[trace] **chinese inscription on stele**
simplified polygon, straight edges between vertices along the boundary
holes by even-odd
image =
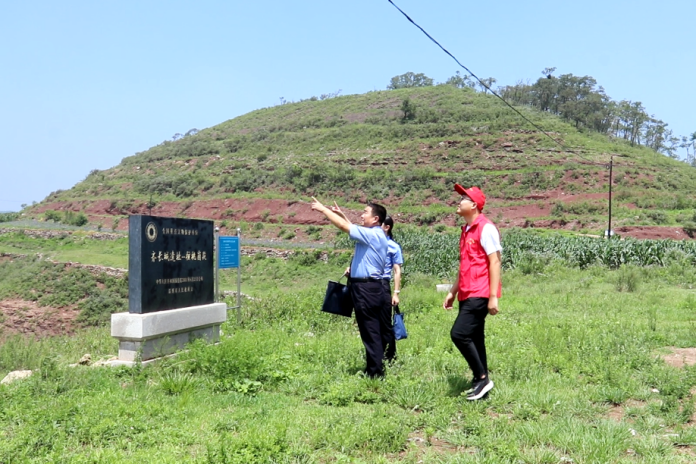
[[[129,217],[129,313],[144,313],[214,303],[214,263],[213,258],[214,226],[213,221],[136,215]]]

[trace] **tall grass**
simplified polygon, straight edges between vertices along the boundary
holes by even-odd
[[[674,284],[667,269],[640,270],[642,284],[632,292],[618,292],[615,283],[620,271],[593,266],[584,270],[551,263],[540,273],[506,272],[500,315],[487,319],[489,364],[496,387],[485,402],[469,402],[461,395],[469,386],[470,372],[448,335],[455,314],[441,309],[442,295],[435,292],[432,277],[416,276],[401,294],[410,338],[398,343],[398,358],[381,382],[361,377],[365,353],[352,320],[319,312],[324,279],[301,291],[279,291],[245,304],[242,325],[228,322],[219,345],[192,344],[188,351],[149,367],[106,369],[65,367],[87,351],[94,353],[116,352],[107,330],[83,332],[70,339],[30,340],[10,339],[0,348],[1,374],[17,366],[37,369],[31,378],[0,388],[0,462],[305,462],[468,462],[687,463],[696,440],[690,421],[694,408],[691,390],[696,384],[696,368],[669,368],[657,355],[664,347],[695,345],[693,291]],[[29,363],[7,362],[14,358],[29,357]]]

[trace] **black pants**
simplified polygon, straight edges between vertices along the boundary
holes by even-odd
[[[484,335],[485,319],[488,314],[488,298],[470,298],[459,302],[459,313],[454,323],[450,333],[452,341],[462,354],[466,360],[473,373],[474,377],[478,379],[488,374],[488,369]]]
[[[382,313],[380,323],[381,321],[381,329],[383,333],[384,358],[389,361],[395,360],[396,355],[396,342],[393,327],[393,308],[391,302],[391,293],[390,280],[384,279],[382,282],[386,296],[388,301]]]
[[[364,282],[351,282],[350,289],[354,305],[356,318],[361,338],[366,350],[366,374],[371,377],[384,376],[383,364],[386,328],[384,322],[383,314],[387,305],[387,295],[380,280]]]

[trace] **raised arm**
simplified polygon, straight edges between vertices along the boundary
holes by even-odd
[[[316,198],[312,197],[311,209],[323,213],[331,223],[344,232],[349,233],[351,223],[346,219],[345,215],[333,211],[321,203]]]
[[[334,200],[334,206],[331,207],[331,210],[339,215],[350,223],[350,221],[342,211],[336,202]]]

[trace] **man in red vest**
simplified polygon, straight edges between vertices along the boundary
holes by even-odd
[[[499,231],[495,225],[482,214],[486,199],[482,191],[477,186],[466,189],[459,184],[455,184],[454,190],[462,196],[456,213],[465,219],[466,225],[462,227],[460,242],[460,263],[458,275],[444,301],[443,306],[446,310],[451,310],[456,296],[459,302],[459,313],[451,330],[451,338],[466,360],[473,373],[472,387],[467,396],[467,400],[480,400],[493,388],[494,384],[489,378],[484,335],[485,319],[488,314],[494,315],[498,313],[498,300],[501,296],[501,244]]]

